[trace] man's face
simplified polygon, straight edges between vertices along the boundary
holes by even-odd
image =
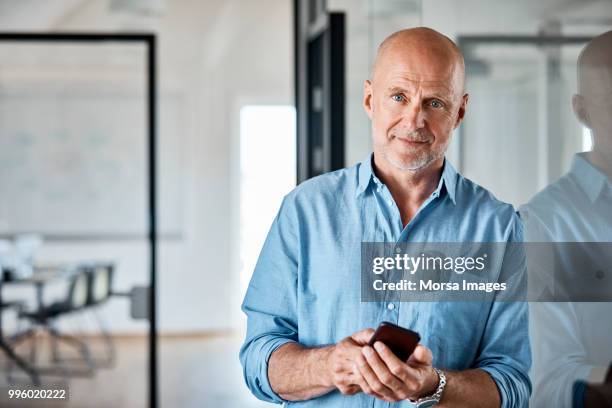
[[[417,171],[426,167],[433,162],[443,157],[450,141],[452,132],[459,124],[463,118],[468,96],[463,94],[462,77],[455,62],[413,52],[409,56],[405,49],[399,50],[389,50],[378,62],[372,81],[366,81],[364,89],[364,107],[372,122],[372,132],[374,151],[384,158],[387,162],[397,169]]]

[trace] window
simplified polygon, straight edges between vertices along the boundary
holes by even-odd
[[[593,146],[593,144],[591,132],[589,128],[583,126],[582,131],[582,151],[584,152],[591,151]]]
[[[282,199],[296,184],[296,140],[295,107],[288,105],[246,105],[240,109],[240,277],[241,294],[244,294],[263,244],[273,219],[278,211]]]

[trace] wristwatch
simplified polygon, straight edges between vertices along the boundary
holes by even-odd
[[[439,379],[439,383],[437,388],[435,392],[430,396],[422,397],[415,401],[411,401],[414,405],[415,408],[424,408],[431,407],[436,405],[440,402],[446,383],[446,379],[445,375],[440,369],[434,368],[435,371],[438,375]]]

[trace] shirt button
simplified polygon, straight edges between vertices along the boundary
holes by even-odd
[[[387,201],[389,205],[392,205],[393,201],[390,199]]]
[[[392,303],[388,303],[387,307],[389,310],[393,310],[395,309],[395,305]]]

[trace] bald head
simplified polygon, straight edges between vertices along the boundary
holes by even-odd
[[[464,86],[465,76],[464,59],[459,49],[454,42],[444,35],[432,29],[424,27],[417,27],[396,32],[387,37],[379,46],[372,70],[372,82],[376,81],[376,77],[385,71],[393,61],[403,58],[408,58],[415,61],[421,66],[428,70],[444,71],[448,75],[452,76],[457,86],[457,91],[462,94]]]
[[[577,68],[578,92],[572,99],[574,111],[582,124],[591,130],[593,148],[587,157],[589,161],[612,178],[612,119],[610,113],[612,109],[612,30],[596,37],[588,43],[579,55]]]
[[[600,93],[609,93],[612,89],[612,31],[608,31],[590,41],[580,54],[578,60],[578,91],[581,95],[588,96],[596,95]]]

